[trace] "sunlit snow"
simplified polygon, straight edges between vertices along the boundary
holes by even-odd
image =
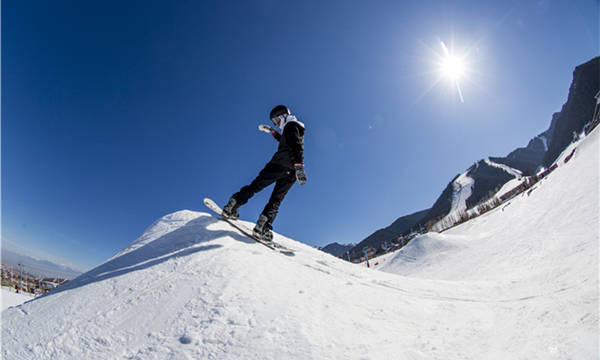
[[[480,217],[440,234],[430,233],[417,237],[402,250],[377,259],[375,269],[349,263],[277,234],[275,240],[296,250],[296,257],[286,257],[248,239],[207,212],[180,211],[159,219],[128,247],[102,265],[48,295],[2,312],[2,359],[590,359],[598,357],[598,129],[565,151],[578,147],[568,164],[559,159],[559,168],[528,191]]]

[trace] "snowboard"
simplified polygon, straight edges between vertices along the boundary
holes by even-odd
[[[204,202],[205,206],[215,213],[221,217],[221,219],[229,223],[233,227],[243,234],[261,244],[273,250],[281,253],[288,256],[295,256],[294,251],[280,244],[273,241],[265,241],[261,239],[254,236],[253,230],[246,225],[240,221],[226,218],[222,216],[222,209],[212,200],[208,198],[204,198]]]

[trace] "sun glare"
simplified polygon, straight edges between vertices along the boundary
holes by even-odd
[[[460,84],[460,80],[465,77],[467,70],[466,59],[463,57],[455,55],[454,51],[449,50],[445,43],[440,40],[440,44],[442,48],[443,52],[439,58],[439,70],[442,78],[446,78],[453,83],[459,96],[460,101],[464,103],[464,99]]]
[[[441,83],[446,83],[449,90],[456,95],[461,103],[465,102],[461,86],[464,82],[473,84],[473,79],[471,79],[474,73],[472,66],[473,62],[471,55],[473,47],[468,47],[458,50],[454,45],[454,40],[449,47],[440,39],[438,39],[438,44],[441,48],[432,48],[426,45],[429,51],[428,56],[428,62],[430,66],[428,73],[433,81],[431,85],[425,90],[423,94],[419,95],[419,99],[426,95],[430,91]]]
[[[442,74],[446,77],[454,80],[458,80],[464,75],[465,71],[465,66],[464,61],[456,56],[452,55],[447,55],[443,60],[441,66],[441,70]]]

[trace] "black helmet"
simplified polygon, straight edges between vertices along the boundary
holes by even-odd
[[[271,110],[270,115],[270,119],[273,119],[281,115],[288,115],[292,113],[290,111],[286,106],[282,105],[277,105]]]

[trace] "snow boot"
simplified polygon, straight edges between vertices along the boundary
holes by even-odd
[[[270,224],[268,222],[268,218],[264,214],[260,214],[259,218],[253,231],[254,236],[263,241],[271,242],[273,238],[273,235]]]
[[[222,211],[222,215],[223,217],[228,219],[237,220],[239,217],[238,209],[239,207],[235,198],[231,197],[228,202],[226,206],[224,207]]]

